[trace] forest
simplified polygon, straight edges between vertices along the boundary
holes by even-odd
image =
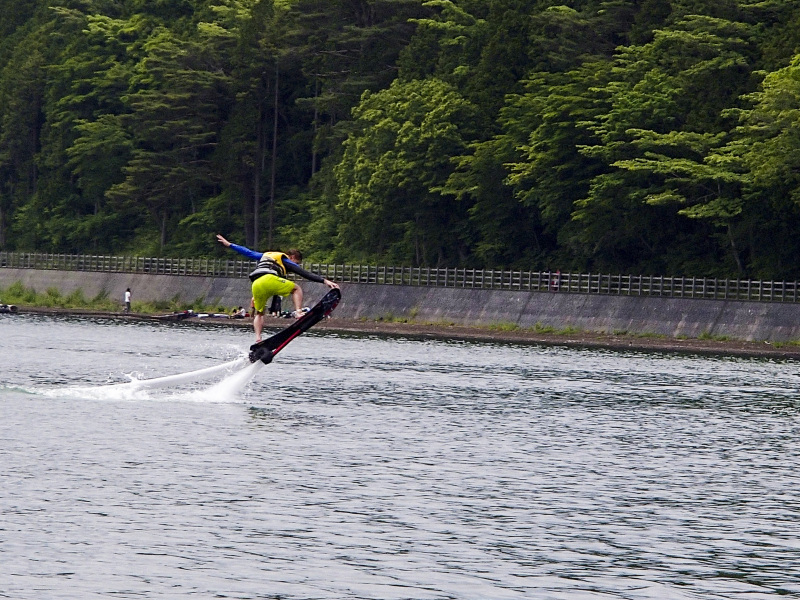
[[[800,279],[800,2],[785,0],[13,0],[0,0],[0,251],[195,257],[224,255],[214,233],[257,250],[300,248],[314,262],[627,273],[644,275]]]

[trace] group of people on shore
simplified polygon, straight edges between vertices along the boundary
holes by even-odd
[[[292,313],[282,310],[282,302],[280,296],[273,296],[270,305],[268,313],[270,316],[279,317],[289,317],[293,316]],[[228,317],[234,319],[252,317],[254,312],[253,302],[251,298],[250,310],[248,310],[241,306],[232,309]]]

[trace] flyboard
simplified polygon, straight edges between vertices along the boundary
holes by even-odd
[[[322,299],[303,316],[288,327],[267,339],[252,345],[250,349],[249,358],[252,363],[260,361],[268,365],[278,353],[292,340],[329,315],[337,306],[341,298],[341,293],[339,289],[333,288]]]

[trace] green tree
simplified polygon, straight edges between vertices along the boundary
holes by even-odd
[[[340,260],[350,257],[353,249],[350,244],[337,244],[334,235],[338,227],[337,186],[334,167],[341,159],[344,141],[352,127],[351,114],[365,90],[376,92],[388,87],[398,75],[397,60],[416,30],[415,19],[432,13],[418,0],[303,0],[293,3],[286,20],[287,60],[297,61],[305,78],[293,99],[297,109],[293,114],[298,121],[304,120],[303,127],[298,122],[290,143],[294,152],[308,151],[307,160],[298,154],[293,164],[307,168],[304,179],[295,181],[282,200],[284,209],[278,229],[283,239],[299,244],[317,259]]]
[[[800,53],[788,66],[766,75],[758,91],[746,96],[752,107],[730,111],[739,119],[739,125],[729,137],[729,142],[709,157],[710,166],[731,173],[741,187],[741,194],[734,198],[738,216],[737,229],[748,264],[748,272],[758,277],[777,278],[797,278],[800,272],[796,259],[800,246],[796,233],[800,227],[800,111]],[[701,215],[716,217],[719,201],[691,207]]]
[[[578,228],[572,219],[576,208],[576,201],[587,194],[593,178],[605,170],[602,161],[581,153],[581,147],[600,141],[589,125],[607,110],[603,89],[609,80],[610,62],[596,59],[565,73],[539,73],[526,82],[527,91],[523,95],[511,97],[503,112],[504,136],[517,149],[514,158],[508,161],[507,183],[514,192],[514,197],[539,224],[539,233],[534,240],[549,258],[547,265],[538,260],[539,267],[570,268],[585,268],[584,255],[575,243]]]
[[[279,72],[277,68],[281,15],[271,0],[236,0],[215,7],[212,14],[200,24],[200,31],[205,39],[205,45],[212,50],[227,78],[226,86],[227,106],[221,115],[219,139],[215,147],[212,166],[220,178],[220,193],[203,202],[198,211],[187,216],[182,223],[185,241],[181,244],[185,249],[192,246],[191,240],[208,240],[215,231],[223,231],[237,237],[243,236],[245,245],[260,246],[263,216],[262,207],[271,193],[270,202],[274,201],[274,185],[271,186],[270,174],[277,171],[277,141],[274,137],[278,131],[277,94],[280,90]],[[199,245],[191,252],[201,252],[203,246]]]
[[[581,225],[580,243],[591,253],[587,256],[604,268],[612,264],[625,269],[659,272],[702,272],[703,265],[722,264],[721,246],[711,243],[716,225],[732,232],[728,221],[736,216],[736,202],[730,196],[737,188],[724,171],[703,164],[707,155],[724,140],[723,133],[731,126],[722,114],[750,85],[748,27],[744,24],[703,16],[687,16],[672,27],[656,32],[652,43],[622,48],[612,73],[608,113],[597,118],[592,128],[602,143],[586,146],[585,155],[601,160],[608,171],[595,177],[585,198],[578,202],[575,218]],[[731,250],[729,265],[740,264],[735,241],[730,238],[725,245]],[[709,205],[711,199],[719,210],[715,214],[686,207],[700,203]],[[685,217],[714,217],[701,222]]]
[[[78,218],[61,221],[62,228],[71,248],[86,248],[93,245],[96,251],[110,252],[114,247],[118,248],[133,236],[136,224],[135,215],[106,205],[105,195],[108,190],[121,181],[123,169],[130,157],[131,137],[123,125],[121,116],[106,114],[94,120],[78,122],[75,128],[78,137],[66,152],[68,158],[67,165],[76,178],[76,186],[84,203],[91,204]]]
[[[48,87],[41,147],[38,159],[45,183],[37,195],[37,203],[49,216],[45,224],[47,245],[52,250],[74,252],[88,251],[109,252],[132,237],[134,225],[125,213],[121,213],[106,205],[105,193],[109,187],[122,179],[121,167],[126,163],[130,136],[124,129],[120,115],[128,111],[120,97],[127,91],[135,53],[128,43],[147,33],[149,27],[142,18],[131,21],[100,15],[88,15],[78,10],[62,8],[56,11],[53,26],[63,44],[48,67]]]
[[[453,170],[453,158],[462,154],[469,139],[471,118],[475,109],[450,86],[438,80],[431,80],[404,82],[396,81],[386,90],[373,94],[367,92],[354,112],[355,127],[346,141],[343,160],[336,167],[341,213],[340,243],[351,246],[354,258],[379,258],[422,265],[454,264],[467,259],[463,240],[466,226],[465,207],[443,191],[448,177]]]
[[[199,201],[218,191],[218,178],[211,167],[211,157],[220,126],[220,111],[224,103],[227,77],[200,41],[183,41],[166,29],[157,29],[144,46],[146,55],[137,67],[133,82],[136,91],[125,97],[132,113],[125,116],[128,128],[133,132],[131,158],[123,169],[125,180],[110,187],[107,193],[119,209],[126,210],[133,206],[144,209],[158,229],[157,246],[150,251],[162,252],[180,219],[187,214],[195,212]]]
[[[20,248],[35,249],[41,228],[42,216],[28,201],[36,193],[39,183],[39,172],[35,158],[39,148],[42,123],[42,107],[44,103],[46,58],[42,38],[32,35],[25,38],[17,47],[11,60],[5,65],[0,76],[0,248]],[[14,241],[9,244],[9,231],[13,227]]]

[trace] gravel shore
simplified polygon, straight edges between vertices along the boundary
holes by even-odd
[[[332,321],[315,326],[336,331],[378,335],[405,336],[472,341],[544,345],[587,348],[595,348],[711,355],[756,357],[786,359],[800,359],[800,345],[776,345],[766,342],[753,342],[729,340],[695,339],[681,339],[662,337],[649,337],[588,332],[564,333],[539,333],[528,330],[499,331],[490,328],[406,323]]]
[[[336,318],[335,316],[316,325],[315,329],[358,335],[392,336],[500,343],[529,344],[586,348],[598,348],[641,351],[728,356],[741,356],[780,359],[800,360],[800,345],[750,341],[656,337],[588,332],[560,333],[543,333],[525,329],[510,330],[442,324],[428,324],[408,322],[367,321]],[[77,315],[126,320],[156,319],[157,315],[129,314],[73,309],[20,307],[20,313]],[[208,325],[250,328],[253,319],[201,318],[193,317],[180,321],[182,325]],[[280,329],[286,326],[288,319],[267,317],[265,321],[265,329]]]

